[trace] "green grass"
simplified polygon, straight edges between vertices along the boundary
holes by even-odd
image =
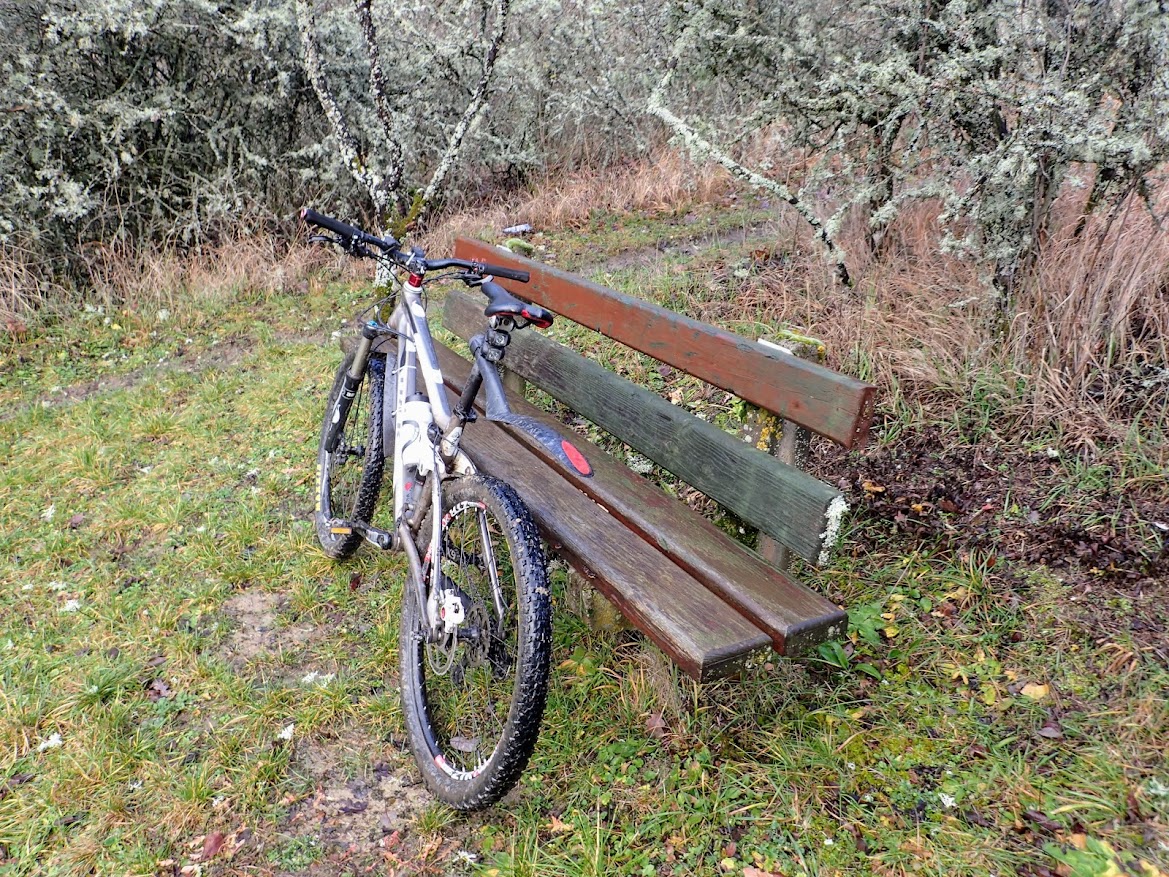
[[[0,485],[0,871],[13,874],[155,874],[164,862],[193,863],[206,835],[249,830],[252,840],[214,873],[326,873],[350,867],[496,875],[706,874],[977,875],[1028,873],[1106,874],[1117,860],[1136,875],[1165,867],[1169,802],[1167,672],[1162,654],[1121,632],[1102,637],[1077,625],[1050,570],[1029,569],[1025,599],[1006,592],[991,559],[885,549],[842,560],[821,574],[821,587],[851,610],[848,639],[804,662],[767,661],[736,680],[700,686],[680,677],[654,649],[634,637],[594,634],[565,612],[556,614],[555,670],[543,732],[530,768],[505,806],[468,818],[431,804],[415,813],[393,852],[372,842],[351,857],[309,808],[323,780],[311,752],[344,753],[323,769],[339,783],[373,782],[380,763],[410,775],[395,687],[400,562],[370,553],[338,567],[319,554],[310,522],[319,410],[340,351],[326,338],[351,312],[352,294],[313,283],[306,295],[241,294],[184,308],[164,324],[128,313],[45,326],[24,347],[5,349],[0,390],[0,442],[10,450]],[[613,364],[730,424],[733,405],[632,358]],[[1068,463],[1068,486],[1051,504],[1151,472],[1137,460],[1127,471]],[[1002,384],[988,380],[987,391],[954,424],[963,434],[986,435]],[[686,277],[667,268],[648,287],[659,300],[685,295]],[[590,243],[612,249],[631,232],[599,222]],[[111,387],[67,403],[61,391],[99,377]],[[178,348],[204,355],[203,363],[167,369]],[[637,274],[612,280],[637,289]]]

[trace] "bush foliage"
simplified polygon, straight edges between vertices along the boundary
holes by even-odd
[[[886,229],[906,201],[939,198],[949,246],[976,254],[1007,305],[1020,277],[1029,276],[1049,228],[1053,202],[1069,184],[1085,187],[1086,213],[1109,210],[1133,193],[1151,202],[1152,175],[1169,154],[1169,18],[1157,1],[1034,3],[993,0],[758,3],[754,0],[679,0],[658,4],[587,0],[515,0],[484,110],[474,115],[445,190],[470,200],[504,184],[521,183],[552,165],[612,162],[662,137],[662,125],[647,112],[652,92],[710,141],[731,150],[766,129],[804,159],[789,198],[822,224],[822,239],[832,245],[846,215],[864,215],[868,251],[880,255]],[[0,80],[6,98],[0,117],[0,242],[46,251],[146,238],[197,242],[228,224],[287,214],[305,199],[349,215],[369,214],[371,194],[345,171],[396,164],[394,203],[409,205],[445,159],[452,135],[484,69],[493,22],[510,4],[475,0],[353,5],[289,0],[181,0],[161,5],[122,0],[33,0],[0,8]],[[306,74],[296,17],[309,11],[320,52],[318,64],[353,135],[356,157],[346,161]],[[363,5],[376,29],[386,102],[380,109],[371,96],[370,53],[359,24]]]

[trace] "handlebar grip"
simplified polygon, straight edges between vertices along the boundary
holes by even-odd
[[[362,240],[368,236],[365,232],[341,221],[317,212],[311,208],[305,207],[300,212],[301,218],[306,222],[326,229],[347,238]]]
[[[530,279],[530,272],[488,264],[485,264],[483,273],[489,275],[514,280],[518,282],[527,283]]]
[[[311,208],[305,207],[300,212],[300,216],[306,222],[324,228],[341,236],[361,243],[373,245],[383,250],[392,250],[397,246],[397,242],[392,239],[387,241],[374,236],[360,229],[341,221],[320,213]]]

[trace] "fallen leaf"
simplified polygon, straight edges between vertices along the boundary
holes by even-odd
[[[174,693],[163,679],[154,679],[148,685],[146,690],[149,699],[154,702],[171,697]]]
[[[1037,732],[1038,735],[1049,739],[1059,739],[1063,737],[1062,727],[1053,719],[1049,719]]]
[[[1057,832],[1063,827],[1038,810],[1030,809],[1024,812],[1024,816],[1031,822],[1042,829],[1049,832]]]
[[[1144,821],[1145,817],[1141,810],[1140,805],[1134,790],[1130,789],[1127,793],[1126,800],[1126,819],[1131,822],[1140,822]]]
[[[1034,700],[1039,700],[1044,698],[1049,694],[1050,688],[1048,685],[1029,682],[1021,688],[1021,692],[1024,696]]]
[[[554,834],[570,833],[575,830],[573,825],[564,822],[557,816],[553,814],[550,824],[546,827]]]
[[[886,491],[885,487],[870,480],[865,480],[862,485],[863,488],[866,493],[873,494],[882,493]]]
[[[777,873],[764,871],[751,866],[745,866],[743,870],[743,877],[783,877],[783,875]]]
[[[994,823],[986,818],[981,812],[976,809],[972,808],[962,812],[961,816],[968,823],[981,827],[987,828],[992,827]]]
[[[661,712],[653,712],[647,718],[645,724],[646,729],[650,736],[660,739],[665,736],[667,725]]]
[[[202,848],[202,859],[205,860],[212,858],[219,852],[223,845],[224,841],[224,834],[218,831],[214,831],[205,837]]]
[[[11,790],[35,779],[35,775],[31,773],[23,773],[13,775],[6,780],[0,783],[0,802],[8,795]]]
[[[70,529],[77,529],[84,523],[85,519],[84,515],[80,513],[76,513],[70,518],[68,525]]]
[[[360,572],[355,572],[351,574],[349,582],[349,589],[352,591],[357,591],[361,584],[362,577]]]

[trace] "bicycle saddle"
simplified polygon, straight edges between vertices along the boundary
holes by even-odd
[[[537,305],[522,301],[500,285],[492,281],[485,280],[478,286],[489,301],[484,313],[489,317],[504,315],[525,319],[540,328],[547,328],[552,325],[554,316],[551,312]]]

